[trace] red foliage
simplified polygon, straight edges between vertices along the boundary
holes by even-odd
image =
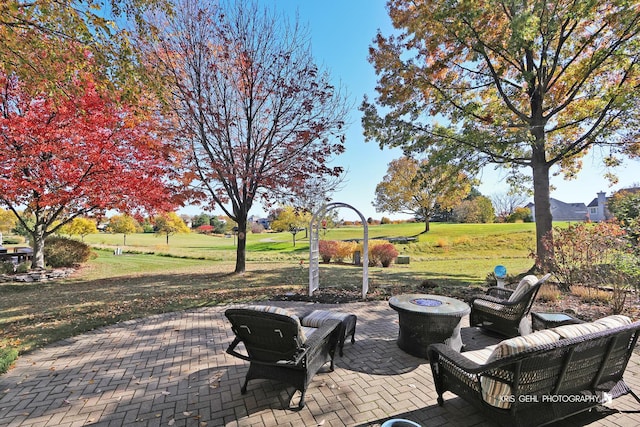
[[[144,210],[172,210],[175,206],[168,180],[172,173],[172,147],[160,136],[162,127],[158,117],[125,102],[118,102],[98,87],[90,76],[79,73],[68,85],[65,96],[59,94],[54,98],[45,93],[29,95],[17,78],[0,73],[0,203],[5,205],[17,214],[19,209],[26,208],[25,214],[35,214],[36,225],[30,229],[36,245],[60,226],[77,216],[113,209],[137,214]]]
[[[338,254],[338,241],[333,241],[321,240],[318,242],[319,246],[319,253],[324,262],[327,263]]]
[[[394,259],[398,257],[398,252],[392,243],[388,243],[377,244],[370,249],[371,254],[370,265],[373,261],[374,266],[379,261],[383,267],[388,267]]]
[[[200,225],[202,226],[198,226],[196,229],[199,233],[208,234],[213,232],[214,228],[213,226],[209,225]]]

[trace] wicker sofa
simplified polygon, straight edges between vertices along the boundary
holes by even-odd
[[[623,374],[637,341],[640,328],[640,322],[633,323],[626,316],[610,316],[593,322],[562,326],[508,339],[487,348],[459,354],[444,344],[434,344],[429,347],[429,357],[440,406],[444,404],[443,395],[445,391],[450,391],[478,407],[490,418],[506,426],[540,426],[565,418],[598,405],[610,398],[632,392],[623,381]]]
[[[330,372],[334,370],[334,355],[341,330],[341,321],[337,319],[328,319],[316,328],[302,326],[297,316],[281,308],[270,306],[251,305],[231,307],[224,312],[228,319],[236,336],[227,349],[227,353],[244,360],[250,362],[241,393],[246,394],[248,382],[253,379],[270,379],[289,384],[301,391],[298,407],[303,408],[305,404],[305,395],[308,384],[321,367],[328,363]],[[238,347],[242,343],[245,351],[241,351]]]

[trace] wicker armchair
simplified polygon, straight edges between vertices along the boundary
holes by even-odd
[[[269,379],[283,382],[291,385],[302,392],[299,403],[299,409],[304,407],[305,392],[311,379],[323,365],[330,361],[330,370],[333,371],[334,366],[333,359],[339,336],[341,321],[337,320],[327,320],[318,328],[302,328],[297,317],[280,308],[265,306],[250,306],[239,308],[231,308],[225,311],[225,316],[229,319],[236,337],[227,349],[227,353],[250,362],[244,384],[241,389],[242,394],[246,393],[249,379]],[[240,343],[244,344],[246,354],[235,349]]]
[[[515,290],[496,287],[489,288],[486,295],[475,297],[471,302],[470,325],[479,327],[496,332],[508,337],[519,335],[521,322],[529,312],[541,285],[548,280],[551,274],[547,274],[538,280],[536,276],[530,275],[523,278]]]

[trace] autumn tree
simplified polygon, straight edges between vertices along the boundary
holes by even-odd
[[[65,90],[59,83],[73,75],[75,69],[66,65],[71,64],[90,72],[106,86],[116,81],[121,88],[126,86],[127,91],[138,91],[140,86],[136,63],[130,41],[132,27],[143,29],[148,28],[143,15],[150,9],[170,10],[170,0],[39,0],[35,1],[3,0],[0,4],[0,61],[6,73],[16,75],[31,86],[45,87],[49,90]]]
[[[15,228],[17,224],[17,220],[14,214],[10,211],[4,209],[0,209],[0,233],[9,233]]]
[[[84,237],[90,234],[97,233],[98,231],[95,221],[91,219],[83,217],[76,217],[71,221],[64,225],[65,226],[60,227],[59,232],[62,234],[66,234],[70,236],[76,235],[80,236],[82,241],[84,241]]]
[[[153,110],[145,111],[143,99],[135,106],[109,96],[114,92],[103,93],[90,76],[79,71],[67,84],[67,95],[43,93],[31,95],[25,91],[17,77],[8,75],[0,71],[0,205],[9,209],[29,235],[34,252],[32,268],[45,267],[44,250],[44,239],[75,218],[114,209],[134,213],[157,208],[172,208],[176,201],[173,190],[179,185],[173,172],[176,166],[173,145],[162,136],[163,124]]]
[[[181,233],[185,234],[190,232],[189,228],[181,217],[174,212],[164,212],[154,217],[154,228],[156,235],[164,235],[166,238],[166,244],[169,245],[169,236],[177,233]]]
[[[636,251],[640,252],[638,245],[640,241],[640,187],[636,185],[635,187],[623,189],[617,192],[610,197],[607,202],[607,206],[609,210],[619,222],[629,237]]]
[[[480,196],[464,200],[454,207],[453,214],[455,221],[463,223],[494,223],[495,213],[493,205],[490,199],[484,196]]]
[[[436,208],[445,210],[453,207],[461,201],[470,191],[472,182],[464,172],[460,171],[458,167],[450,164],[432,164],[427,160],[419,161],[413,158],[404,156],[389,163],[388,170],[381,183],[376,186],[375,197],[373,204],[377,211],[384,211],[392,213],[402,213],[415,215],[423,219],[425,223],[425,232],[429,231],[430,218]]]
[[[607,150],[604,159],[606,166],[617,165],[621,155],[637,156],[640,152],[639,101],[638,93],[640,10],[637,3],[626,0],[586,1],[561,0],[550,2],[538,0],[526,2],[497,1],[389,0],[389,13],[397,32],[389,37],[379,33],[370,51],[370,59],[379,77],[376,103],[383,113],[367,100],[363,103],[365,136],[383,145],[440,151],[463,158],[475,158],[479,166],[491,163],[518,171],[529,169],[531,174],[520,173],[513,175],[514,183],[522,185],[525,179],[533,182],[538,257],[544,260],[553,256],[552,245],[544,246],[541,239],[553,229],[549,198],[551,169],[573,178],[581,166],[581,160],[593,147],[600,146]]]
[[[134,217],[124,214],[119,215],[115,215],[109,218],[109,221],[105,231],[115,234],[123,234],[123,245],[126,246],[126,239],[127,235],[135,233],[142,232],[142,228],[139,223]]]
[[[274,231],[287,231],[291,233],[293,240],[293,245],[295,248],[296,242],[296,236],[298,232],[307,228],[311,219],[311,213],[305,210],[295,208],[291,206],[286,206],[279,210],[277,215],[271,223],[270,226]]]
[[[238,225],[235,273],[245,272],[247,219],[250,210],[257,199],[267,203],[291,194],[309,180],[319,176],[340,174],[342,168],[328,165],[331,157],[344,151],[343,133],[346,104],[343,96],[330,81],[329,76],[313,62],[307,35],[296,24],[291,25],[271,11],[260,9],[255,2],[228,2],[218,6],[210,1],[186,0],[179,3],[173,16],[165,16],[157,28],[164,28],[146,47],[149,66],[164,73],[160,82],[180,122],[185,142],[191,146],[194,173],[198,179],[203,196],[211,206],[217,206]]]

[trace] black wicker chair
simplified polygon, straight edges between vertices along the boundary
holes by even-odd
[[[434,344],[429,347],[429,358],[440,407],[444,404],[443,393],[450,391],[482,410],[488,418],[505,426],[539,426],[551,423],[600,405],[607,399],[630,393],[638,400],[637,395],[623,382],[623,375],[638,339],[640,321],[550,343],[538,345],[496,360],[489,357],[480,362],[470,355],[479,352],[459,353],[444,344]],[[506,393],[499,399],[493,394],[493,402],[486,397],[497,390],[496,383],[507,388]],[[517,337],[513,339],[529,339],[535,333],[524,337]]]
[[[324,322],[307,337],[302,329],[298,318],[280,308],[264,306],[250,306],[239,308],[229,308],[224,313],[231,323],[236,337],[227,349],[227,353],[250,362],[244,384],[241,389],[242,394],[246,393],[249,379],[269,379],[283,382],[291,385],[302,392],[298,407],[304,408],[305,392],[311,379],[323,365],[330,361],[330,371],[333,371],[334,365],[333,359],[339,336],[341,320],[328,320]],[[246,354],[239,352],[236,348],[240,343],[244,344]]]
[[[516,299],[510,298],[516,290],[496,287],[489,288],[486,295],[474,297],[471,302],[470,325],[480,327],[503,335],[509,337],[515,336],[520,334],[519,328],[522,319],[526,317],[529,312],[541,285],[548,280],[551,274],[547,274],[530,286],[527,291],[523,293]],[[522,280],[527,280],[528,275]]]

